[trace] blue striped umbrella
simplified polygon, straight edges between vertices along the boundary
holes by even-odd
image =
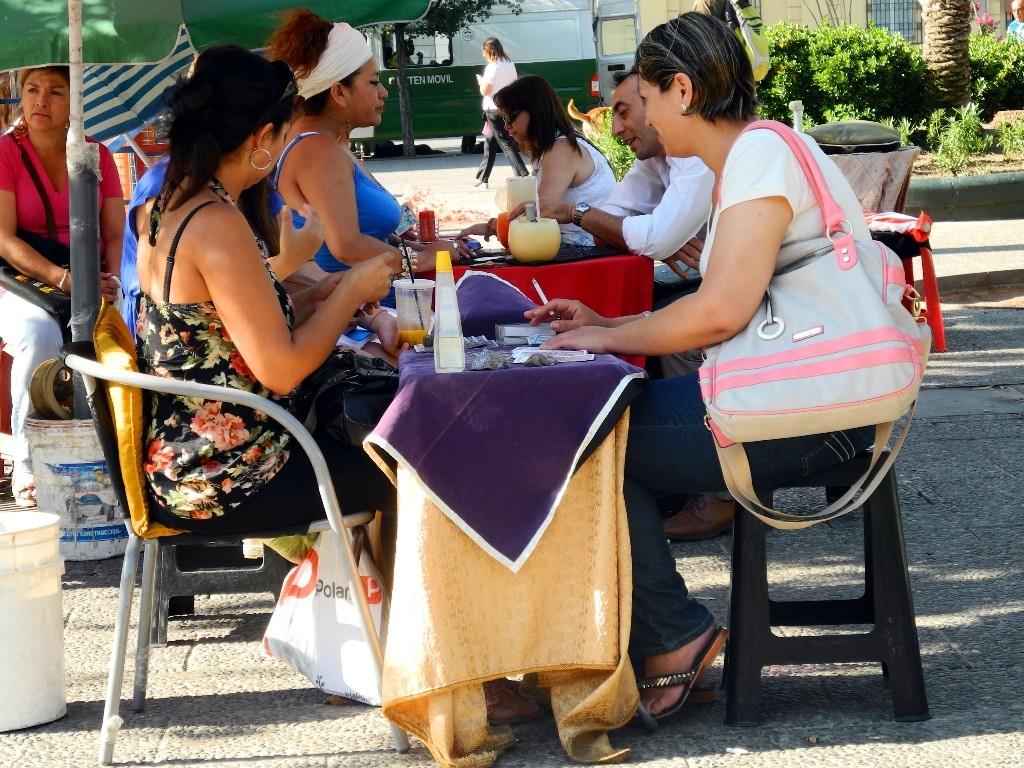
[[[154,119],[162,109],[162,96],[165,89],[176,82],[177,77],[186,71],[196,55],[186,28],[181,26],[173,51],[164,59],[154,64],[132,65],[90,65],[83,68],[83,105],[85,134],[105,143],[114,151],[125,142],[124,136],[134,135]]]

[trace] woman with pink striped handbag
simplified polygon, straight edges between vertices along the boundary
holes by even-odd
[[[633,610],[630,652],[646,660],[639,716],[650,725],[679,711],[726,639],[708,609],[689,597],[663,534],[656,499],[661,495],[729,490],[749,509],[770,514],[743,493],[745,486],[771,487],[850,459],[889,435],[875,424],[892,422],[913,404],[922,377],[928,344],[927,331],[898,303],[907,290],[898,258],[872,242],[857,199],[843,175],[811,140],[776,123],[757,122],[754,78],[744,49],[723,23],[705,14],[687,13],[652,30],[637,49],[636,64],[648,119],[670,156],[699,157],[716,175],[716,196],[700,266],[703,277],[700,289],[653,314],[605,319],[577,301],[558,299],[526,314],[538,323],[555,314],[551,327],[558,333],[544,347],[659,356],[704,346],[709,357],[699,374],[650,382],[631,408],[624,489],[633,555]],[[749,455],[747,482],[736,482]],[[847,499],[825,513],[842,514]],[[726,460],[740,452],[739,469]],[[811,523],[798,520],[783,523],[789,528]]]

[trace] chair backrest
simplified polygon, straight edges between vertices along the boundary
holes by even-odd
[[[873,152],[829,155],[850,183],[861,204],[863,210],[869,212],[903,212],[913,166],[921,150],[917,147],[905,147],[889,152]]]
[[[181,532],[150,520],[143,464],[145,449],[143,445],[143,394],[139,388],[113,382],[96,376],[95,388],[89,391],[89,404],[99,441],[109,469],[114,490],[128,523],[137,534],[146,538],[172,535]],[[62,351],[62,358],[69,352],[121,371],[138,372],[134,341],[123,319],[111,304],[104,302],[101,306],[93,332],[93,342],[76,342],[66,345]]]

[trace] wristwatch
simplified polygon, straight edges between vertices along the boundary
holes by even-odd
[[[572,218],[572,223],[577,227],[581,226],[582,217],[591,207],[586,203],[579,203],[575,205]]]

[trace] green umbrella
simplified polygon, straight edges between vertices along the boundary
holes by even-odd
[[[72,296],[72,339],[90,340],[99,306],[99,217],[98,194],[99,157],[97,147],[86,143],[83,128],[83,64],[158,62],[172,53],[181,25],[187,26],[196,50],[220,43],[234,43],[250,48],[263,48],[279,21],[277,14],[301,4],[327,19],[347,22],[355,26],[416,20],[426,13],[430,0],[306,0],[300,3],[274,0],[71,0],[0,0],[0,70],[65,63],[70,64],[71,90],[71,122],[68,137],[69,199],[71,218],[71,267],[76,288]],[[88,418],[88,410],[80,382],[76,382],[75,417]]]
[[[276,14],[283,10],[303,6],[328,19],[347,22],[355,26],[415,20],[426,14],[428,0],[249,0],[87,0],[82,6],[83,61],[88,64],[156,62],[167,56],[173,47],[180,24],[185,24],[197,51],[218,43],[234,43],[253,49],[265,46],[278,21]],[[69,62],[69,0],[0,0],[0,70]]]

